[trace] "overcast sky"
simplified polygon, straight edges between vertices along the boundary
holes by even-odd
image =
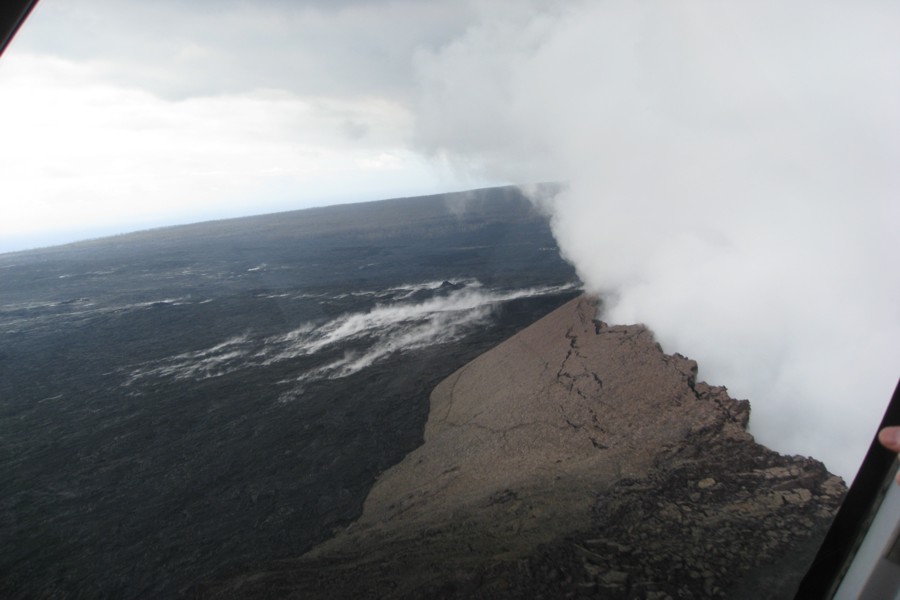
[[[332,203],[429,193],[501,183],[474,170],[451,169],[439,158],[414,151],[411,103],[417,53],[438,48],[464,30],[473,15],[464,2],[399,1],[321,2],[254,1],[194,2],[114,0],[41,0],[0,63],[0,178],[3,182],[0,252],[158,225],[299,208]]]
[[[816,456],[849,480],[864,454],[898,377],[900,326],[900,5],[894,0],[689,0],[485,0],[233,1],[42,0],[0,65],[0,179],[3,185],[0,251],[162,224],[513,182],[566,181],[569,188],[552,200],[535,197],[550,212],[557,241],[589,290],[603,296],[603,318],[615,323],[647,322],[665,349],[698,359],[701,378],[752,401],[751,432],[776,450]]]

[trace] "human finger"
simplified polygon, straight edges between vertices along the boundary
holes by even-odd
[[[879,442],[886,448],[895,452],[900,452],[900,426],[889,426],[891,427],[886,427],[881,430],[878,435]]]

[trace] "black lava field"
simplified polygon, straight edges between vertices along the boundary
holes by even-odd
[[[354,519],[377,475],[420,444],[431,388],[457,368],[579,293],[575,271],[561,259],[547,221],[512,187],[473,192],[340,206],[154,230],[47,249],[0,255],[0,592],[3,598],[170,598],[189,592],[193,583],[243,572],[254,565],[299,555]]]

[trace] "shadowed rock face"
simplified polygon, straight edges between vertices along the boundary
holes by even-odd
[[[781,456],[755,443],[746,430],[750,403],[731,399],[724,388],[695,382],[697,364],[681,355],[665,355],[644,326],[609,326],[594,320],[595,302],[584,296],[574,300],[455,372],[433,391],[424,444],[378,478],[357,523],[299,559],[209,587],[204,593],[221,597],[488,598],[569,598],[598,596],[608,598],[790,597],[828,526],[846,488],[814,459]]]

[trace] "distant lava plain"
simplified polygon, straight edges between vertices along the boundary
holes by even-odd
[[[421,444],[431,389],[460,366],[579,294],[573,269],[560,258],[547,221],[512,187],[334,207],[160,229],[39,250],[0,255],[0,448],[0,595],[6,598],[66,597],[171,598],[202,581],[219,580],[271,561],[300,555],[358,517],[375,478]]]

